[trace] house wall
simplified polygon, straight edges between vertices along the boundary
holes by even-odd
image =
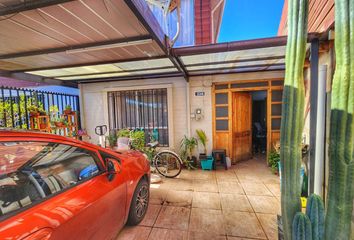
[[[195,129],[203,129],[206,133],[209,140],[208,145],[209,155],[213,147],[213,140],[212,117],[212,83],[218,83],[227,82],[243,80],[262,80],[280,78],[280,79],[284,78],[284,71],[269,71],[267,72],[239,73],[235,74],[224,74],[207,76],[193,77],[190,78],[190,89],[189,93],[190,97],[190,107],[191,113],[195,111],[196,108],[202,108],[203,115],[202,119],[198,121],[194,119],[191,119],[191,135],[195,135]],[[196,96],[194,92],[199,92],[202,91],[205,93],[205,97]]]
[[[180,141],[184,135],[188,135],[195,136],[195,129],[202,129],[206,132],[208,139],[208,151],[211,152],[213,144],[212,133],[212,99],[211,92],[213,83],[222,82],[227,82],[239,80],[259,80],[277,78],[284,78],[284,71],[269,71],[269,72],[226,74],[209,76],[191,77],[189,84],[182,77],[139,80],[91,83],[80,84],[81,106],[81,115],[83,128],[87,130],[89,135],[92,136],[91,143],[98,143],[98,137],[94,132],[94,128],[99,125],[108,125],[107,91],[114,91],[134,89],[143,89],[163,87],[168,87],[169,126],[170,148],[178,150]],[[190,117],[196,108],[201,108],[203,117],[199,120]],[[205,96],[196,96],[194,92],[204,92]]]
[[[178,149],[179,143],[183,136],[187,134],[187,110],[186,94],[187,84],[184,78],[179,78],[170,78],[166,79],[162,78],[157,79],[139,80],[122,81],[80,84],[81,104],[81,115],[83,128],[87,130],[92,139],[91,142],[96,144],[98,141],[98,137],[94,131],[95,127],[99,125],[108,125],[108,115],[107,92],[112,91],[139,89],[168,88],[169,141],[171,149]]]

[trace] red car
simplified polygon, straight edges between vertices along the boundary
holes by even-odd
[[[131,225],[137,224],[144,218],[149,202],[150,167],[148,161],[141,153],[134,151],[118,153],[87,143],[51,134],[17,131],[0,130],[0,239],[4,240],[17,239],[35,240],[56,239],[60,240],[79,239],[93,239],[97,240],[114,238],[122,227],[127,223]]]

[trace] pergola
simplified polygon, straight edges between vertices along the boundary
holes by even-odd
[[[9,0],[0,4],[0,27],[2,31],[0,38],[0,76],[23,80],[41,82],[76,87],[78,83],[82,83],[182,76],[188,81],[190,77],[205,75],[282,70],[285,70],[285,53],[286,37],[279,37],[177,48],[172,48],[169,44],[169,39],[164,33],[144,0],[82,0],[78,1],[68,0],[40,0],[25,2],[18,0]],[[309,43],[308,48],[318,49],[318,43],[320,36],[316,34],[309,34]],[[310,51],[315,56],[317,51]]]

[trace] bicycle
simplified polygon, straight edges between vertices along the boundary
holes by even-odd
[[[175,152],[168,150],[163,150],[159,151],[156,149],[159,144],[158,142],[153,142],[147,144],[148,147],[145,152],[153,167],[155,167],[156,171],[163,176],[169,178],[173,178],[179,175],[180,174],[182,169],[183,163],[179,156]]]

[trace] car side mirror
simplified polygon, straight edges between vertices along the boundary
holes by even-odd
[[[117,160],[107,159],[107,168],[108,176],[108,180],[111,181],[114,179],[115,175],[121,172],[121,167],[118,162]]]

